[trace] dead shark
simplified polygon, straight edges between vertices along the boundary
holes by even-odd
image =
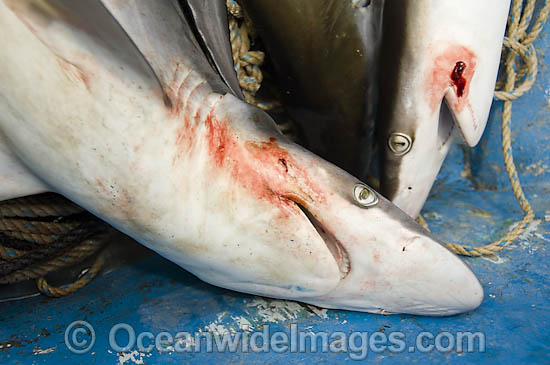
[[[378,313],[405,313],[442,316],[470,311],[481,304],[484,290],[468,266],[404,213],[358,179],[284,138],[267,114],[235,97],[216,69],[209,63],[189,24],[189,19],[174,0],[138,1],[0,0],[0,39],[5,51],[0,60],[0,120],[2,164],[0,177],[12,180],[2,198],[48,191],[60,193],[148,247],[213,285],[248,293],[295,300],[326,307]]]
[[[383,45],[381,52],[380,100],[377,117],[378,140],[381,153],[381,193],[414,218],[419,214],[456,134],[460,135],[466,144],[474,147],[481,138],[489,115],[500,59],[502,45],[510,0],[465,1],[437,0],[416,0],[394,1],[388,0],[384,9],[383,32]]]

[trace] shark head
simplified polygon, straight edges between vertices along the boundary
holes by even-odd
[[[217,216],[211,218],[224,236],[209,242],[218,244],[210,249],[218,253],[211,256],[207,264],[196,259],[189,263],[188,254],[182,254],[184,267],[196,266],[190,270],[207,282],[230,289],[267,296],[297,300],[325,307],[380,313],[407,313],[425,315],[450,315],[469,311],[477,307],[483,299],[483,289],[468,266],[398,208],[361,181],[297,145],[286,140],[274,130],[274,123],[267,114],[227,94],[216,106],[207,127],[208,153],[213,164],[211,187],[213,201],[227,201],[226,209],[213,204]]]
[[[482,2],[471,0],[458,3],[447,0],[404,1],[403,6],[386,6],[384,13],[384,38],[382,50],[379,115],[378,124],[378,139],[381,150],[381,192],[389,199],[411,216],[416,217],[419,213],[444,160],[455,135],[460,135],[466,144],[473,146],[477,144],[483,133],[489,113],[499,65],[502,43],[510,1],[491,0]]]

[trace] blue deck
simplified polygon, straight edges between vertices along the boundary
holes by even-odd
[[[490,259],[466,259],[485,287],[485,299],[481,307],[472,313],[448,318],[433,318],[402,315],[385,316],[332,310],[326,311],[289,302],[275,301],[228,291],[205,284],[175,265],[156,255],[102,276],[77,293],[61,299],[38,297],[0,304],[0,363],[107,363],[118,364],[203,362],[270,363],[293,362],[299,363],[348,361],[360,352],[348,347],[348,353],[318,352],[246,353],[207,353],[204,347],[202,352],[180,353],[165,341],[161,344],[166,352],[127,351],[119,354],[109,346],[109,331],[116,323],[128,323],[138,333],[146,331],[156,334],[166,331],[174,335],[179,331],[225,333],[242,332],[239,327],[249,323],[252,333],[265,330],[291,332],[291,324],[296,324],[299,331],[329,332],[341,331],[348,335],[351,331],[382,332],[387,336],[399,330],[407,343],[402,352],[386,351],[377,354],[372,346],[367,355],[369,361],[383,363],[434,362],[473,363],[550,363],[550,255],[546,247],[550,242],[550,106],[550,54],[550,34],[548,27],[536,44],[539,51],[540,73],[537,83],[530,93],[514,103],[513,126],[513,146],[521,181],[538,218],[514,245]],[[452,149],[424,210],[425,216],[435,234],[443,239],[472,244],[485,243],[501,236],[513,222],[522,219],[521,210],[515,201],[503,168],[499,126],[502,104],[497,102],[493,108],[488,128],[480,145],[470,152],[474,176],[491,189],[475,190],[470,180],[462,177],[464,154],[459,146]],[[484,352],[476,345],[473,353],[456,351],[456,346],[451,351],[411,352],[418,334],[425,331],[433,333],[481,332],[485,337]],[[96,342],[91,351],[81,355],[72,354],[63,341],[66,327],[75,320],[85,320],[95,328]],[[123,346],[127,340],[120,331],[116,341]],[[87,339],[82,333],[76,340]],[[434,344],[429,338],[425,345]]]

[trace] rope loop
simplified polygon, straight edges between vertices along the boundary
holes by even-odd
[[[517,86],[513,85],[510,91],[498,90],[495,91],[495,96],[498,100],[507,101],[512,101],[517,99],[530,90],[536,80],[538,72],[538,63],[535,49],[533,45],[525,45],[515,40],[506,37],[503,43],[504,47],[511,53],[513,53],[514,58],[511,64],[512,68],[510,71],[506,66],[506,75],[509,79],[512,77],[523,81]],[[517,72],[515,70],[515,56],[519,56],[524,63],[523,67]]]
[[[238,3],[234,0],[226,0],[226,4],[229,16],[230,41],[232,49],[234,66],[238,81],[247,102],[264,110],[268,110],[273,108],[274,104],[260,101],[256,98],[256,94],[260,88],[263,81],[263,74],[260,68],[264,63],[265,55],[262,51],[250,51],[251,45],[250,37],[254,37],[255,31],[252,24]]]
[[[235,70],[240,87],[247,102],[263,110],[277,114],[275,121],[281,132],[289,139],[296,142],[299,141],[296,125],[292,119],[285,115],[282,105],[278,100],[264,100],[256,96],[264,80],[264,76],[261,67],[264,64],[265,56],[264,52],[250,50],[251,46],[251,39],[256,38],[256,33],[253,24],[236,0],[226,0],[229,22],[230,40],[234,65]]]
[[[50,273],[74,265],[99,252],[108,240],[113,231],[107,225],[68,200],[56,194],[41,194],[33,196],[9,200],[0,203],[0,284],[10,284],[28,280],[36,280],[37,287],[45,295],[57,297],[67,295],[83,287],[95,277],[103,266],[103,259],[98,256],[86,274],[72,283],[60,288],[50,286],[44,278]]]

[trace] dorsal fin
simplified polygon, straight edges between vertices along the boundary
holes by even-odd
[[[216,67],[222,78],[231,90],[235,96],[244,99],[236,74],[234,67],[230,42],[226,5],[226,0],[186,0],[191,11],[198,31]]]

